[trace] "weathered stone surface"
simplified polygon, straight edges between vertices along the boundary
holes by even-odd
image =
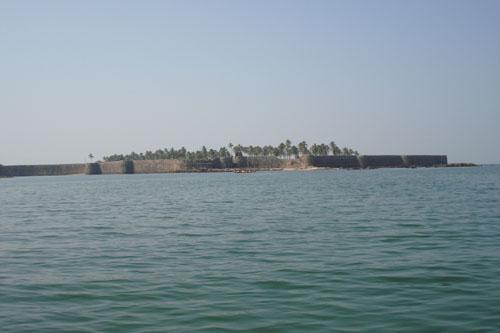
[[[8,177],[31,176],[39,176],[60,175],[81,174],[85,174],[86,170],[86,164],[55,164],[53,165],[24,165],[2,166],[1,171],[1,175]]]
[[[406,166],[411,167],[429,167],[441,165],[447,165],[447,155],[404,155],[403,158]]]
[[[113,174],[136,173],[160,173],[220,170],[234,168],[271,169],[319,167],[338,168],[372,168],[395,167],[422,167],[447,166],[447,155],[375,155],[347,156],[341,155],[339,156],[303,156],[299,159],[281,159],[273,156],[265,157],[253,157],[237,156],[233,158],[197,161],[173,160],[144,160],[103,162],[83,164],[32,165],[0,166],[0,176],[8,177],[23,176],[64,175],[75,174]]]
[[[114,161],[112,162],[100,162],[99,165],[101,173],[102,174],[122,174],[124,170],[123,165],[123,161]]]
[[[337,155],[335,156],[310,156],[309,161],[310,165],[317,167],[343,168],[360,168],[360,164],[359,160],[357,156],[341,155]]]
[[[197,170],[216,169],[220,169],[221,167],[221,163],[220,159],[216,159],[212,160],[206,159],[208,160],[188,160],[184,161],[186,170]]]
[[[99,163],[88,163],[86,166],[86,172],[84,172],[88,175],[96,175],[101,174],[101,169]]]
[[[135,170],[134,161],[130,160],[124,160],[122,166],[122,172],[125,174],[131,174],[135,173]]]
[[[246,157],[244,161],[240,161],[245,164],[242,167],[254,168],[259,169],[259,168],[266,169],[282,168],[286,167],[287,160],[281,159],[274,156],[256,156],[254,157]]]
[[[133,161],[134,173],[159,173],[178,172],[187,171],[186,165],[183,160],[168,159],[163,160],[137,160]]]
[[[405,167],[405,164],[401,155],[363,155],[358,157],[360,164],[361,168],[377,168],[398,167]]]

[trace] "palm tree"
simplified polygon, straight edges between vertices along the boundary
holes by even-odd
[[[250,152],[249,147],[243,146],[242,145],[240,150],[243,154],[247,155],[250,155]]]
[[[291,140],[287,139],[285,142],[285,145],[286,155],[288,159],[291,154],[291,150],[290,152],[291,146]]]
[[[186,157],[187,151],[185,147],[181,147],[181,149],[177,152],[178,158],[184,158]]]
[[[265,145],[263,148],[263,155],[266,156],[272,156],[273,154],[273,147],[270,145]]]
[[[337,146],[334,141],[331,141],[329,145],[330,147],[330,149],[332,153],[332,155],[336,155],[337,149],[336,151]]]
[[[286,153],[286,144],[284,143],[280,143],[278,147],[279,153],[281,157],[284,157]]]
[[[219,150],[219,154],[220,158],[226,158],[231,156],[229,152],[226,147],[221,147]]]
[[[322,155],[328,155],[330,150],[330,147],[326,144],[321,144]]]
[[[342,153],[342,149],[332,141],[331,143],[330,141],[330,147],[333,155],[341,155]]]
[[[218,153],[217,151],[213,149],[209,149],[207,154],[209,159],[212,160],[213,160],[218,157]]]
[[[263,155],[263,151],[262,147],[258,146],[255,146],[254,149],[254,154],[257,156],[261,156]]]
[[[241,144],[239,144],[235,146],[232,146],[233,151],[235,155],[238,153],[242,153],[243,151],[243,146],[242,148]]]
[[[311,145],[310,150],[306,141],[299,142],[298,146],[293,146],[291,141],[287,139],[276,147],[271,145],[259,146],[250,146],[234,145],[230,142],[227,146],[235,154],[244,154],[248,156],[274,156],[282,158],[297,158],[302,155],[311,154],[317,156],[329,155],[330,151],[333,155],[346,155],[355,156],[360,154],[356,151],[348,147],[341,148],[332,141],[328,144],[321,143]],[[227,158],[233,156],[225,146],[217,150],[203,146],[199,151],[188,151],[184,146],[179,149],[169,148],[159,149],[153,152],[149,150],[143,153],[117,154],[102,157],[104,161],[138,160],[169,159],[186,159],[190,160],[201,159]],[[88,157],[92,163],[94,158],[94,154],[89,154]]]
[[[311,147],[310,151],[312,155],[319,155],[319,148],[318,150],[319,146],[317,144],[313,144]]]
[[[204,146],[202,146],[201,155],[203,159],[207,159],[208,157],[208,152],[206,147]]]
[[[307,141],[303,141],[298,144],[299,153],[302,155],[308,154],[309,152],[308,148],[307,148],[308,146],[306,142]]]
[[[91,152],[88,156],[88,158],[89,158],[91,163],[92,163],[94,156]]]

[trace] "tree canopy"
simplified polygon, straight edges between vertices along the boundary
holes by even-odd
[[[298,158],[308,154],[317,156],[334,155],[360,155],[357,151],[348,147],[340,148],[333,140],[328,144],[323,143],[310,145],[305,141],[301,141],[296,145],[292,144],[292,140],[287,139],[276,146],[270,145],[258,146],[245,146],[238,144],[229,143],[226,147],[221,147],[218,149],[208,148],[204,145],[200,150],[192,151],[188,151],[184,146],[179,149],[171,148],[158,149],[155,151],[148,151],[140,153],[132,152],[129,154],[115,154],[103,157],[104,161],[137,160],[178,159],[195,160],[212,160],[218,158],[229,158],[233,156],[237,153],[241,153],[244,156],[273,156],[286,159]]]

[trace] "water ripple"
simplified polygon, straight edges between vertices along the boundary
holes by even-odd
[[[499,331],[500,324],[498,276],[500,272],[500,166],[467,169],[397,169],[383,170],[259,173],[244,175],[220,174],[179,174],[87,177],[83,176],[15,178],[0,183],[0,332],[52,332],[56,331],[107,332],[301,332]]]

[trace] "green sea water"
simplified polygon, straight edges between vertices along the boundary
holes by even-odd
[[[298,172],[259,172],[251,174],[226,173],[37,177],[0,179],[0,332],[359,332],[443,332],[500,331],[500,166],[473,168],[342,170]]]

